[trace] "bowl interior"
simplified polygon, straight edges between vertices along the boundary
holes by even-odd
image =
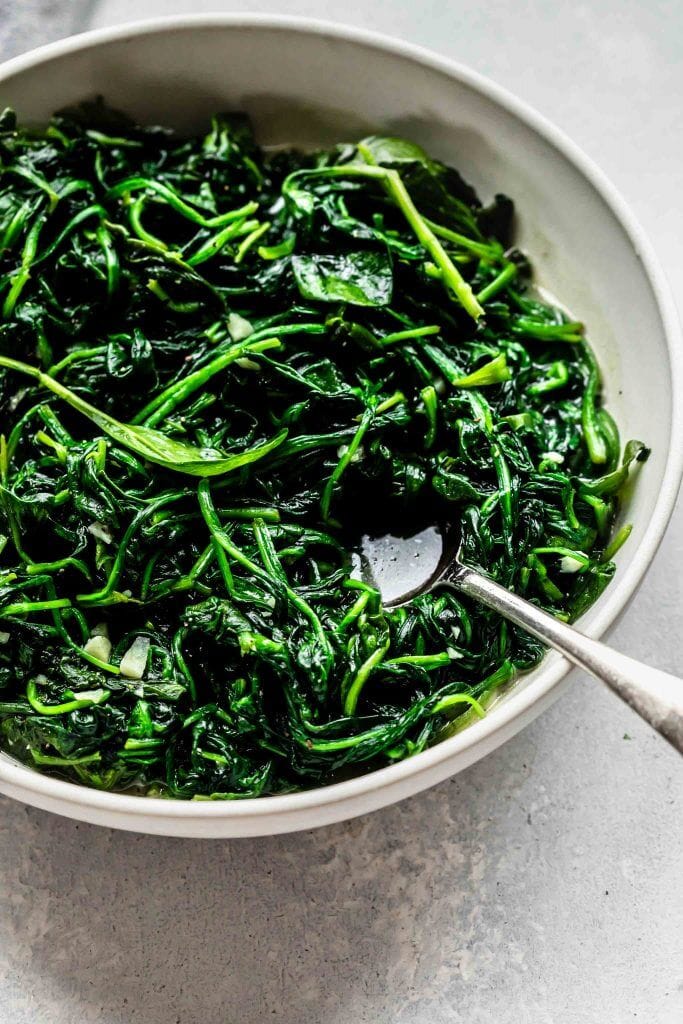
[[[616,581],[581,623],[588,630],[604,628],[622,608],[644,568],[642,551],[652,553],[671,509],[657,504],[660,491],[671,485],[666,476],[673,427],[672,368],[658,298],[628,231],[592,179],[590,167],[577,166],[558,140],[550,140],[532,116],[468,73],[455,74],[444,66],[378,44],[368,38],[287,24],[218,20],[213,23],[197,21],[77,41],[35,60],[12,62],[0,77],[2,104],[14,106],[22,120],[42,121],[59,107],[97,94],[145,122],[161,122],[183,130],[200,129],[215,110],[246,110],[254,120],[260,142],[270,145],[287,143],[311,147],[377,132],[406,135],[457,168],[474,184],[484,201],[500,190],[515,198],[518,214],[517,243],[530,254],[539,282],[584,322],[602,368],[608,407],[618,422],[623,439],[640,438],[653,449],[621,513],[634,524],[632,537],[619,554]],[[522,690],[535,687],[543,676],[552,684],[546,663],[502,698],[495,716]],[[455,736],[452,762],[442,777],[458,769],[457,751],[478,742],[476,725],[467,741]]]

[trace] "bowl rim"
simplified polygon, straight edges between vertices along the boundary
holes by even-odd
[[[479,72],[421,46],[381,33],[316,18],[266,14],[210,13],[148,18],[80,33],[31,50],[0,64],[0,85],[6,78],[51,60],[134,37],[199,29],[258,29],[298,33],[345,41],[407,60],[462,82],[526,124],[554,148],[586,178],[618,220],[635,249],[654,295],[666,339],[672,389],[670,440],[663,481],[645,534],[624,574],[599,602],[594,619],[585,633],[596,638],[611,626],[631,600],[654,557],[673,512],[683,471],[683,379],[683,349],[678,313],[667,279],[641,226],[612,182],[570,137],[530,105]],[[401,799],[400,782],[432,772],[440,765],[460,755],[467,765],[477,759],[473,749],[480,745],[488,752],[502,742],[516,718],[526,722],[533,714],[534,705],[546,706],[571,668],[565,658],[549,656],[537,679],[507,698],[491,715],[415,756],[343,782],[289,794],[217,802],[167,799],[101,791],[47,776],[17,762],[0,759],[0,786],[12,795],[69,814],[69,806],[104,823],[121,826],[124,816],[137,821],[123,826],[145,831],[145,818],[171,820],[242,822],[273,817],[273,834],[282,830],[274,821],[317,809],[357,801],[385,787],[391,792],[386,801],[369,801],[367,810]],[[365,810],[360,808],[324,820],[336,820]],[[410,792],[418,792],[420,784],[411,784]],[[312,826],[309,819],[294,828]]]

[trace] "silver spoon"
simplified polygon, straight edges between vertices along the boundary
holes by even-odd
[[[378,539],[365,537],[362,546],[363,575],[379,589],[386,607],[395,607],[420,594],[443,588],[456,590],[480,602],[522,628],[604,683],[683,754],[683,680],[624,655],[587,636],[459,561],[459,550],[452,537],[445,545],[437,528],[429,528],[410,538],[387,536]]]

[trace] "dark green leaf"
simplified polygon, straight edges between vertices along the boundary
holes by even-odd
[[[306,255],[292,257],[292,266],[297,285],[303,298],[324,302],[342,302],[358,306],[385,306],[391,301],[393,290],[393,277],[390,257],[385,253],[361,251],[336,255]]]

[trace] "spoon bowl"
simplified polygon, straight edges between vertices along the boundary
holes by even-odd
[[[361,539],[358,570],[363,579],[379,590],[384,606],[388,608],[403,604],[429,589],[456,550],[451,533],[437,526],[429,526],[412,535],[406,536],[387,534],[378,537],[366,535]]]

